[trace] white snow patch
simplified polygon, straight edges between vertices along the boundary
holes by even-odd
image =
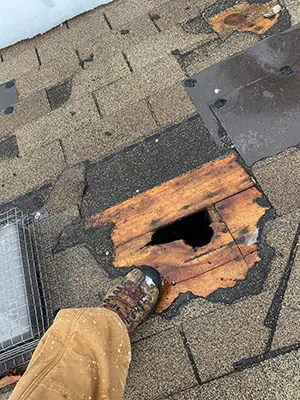
[[[0,48],[6,47],[24,39],[33,37],[38,34],[43,33],[77,15],[92,9],[100,5],[110,2],[112,0],[14,0],[8,1],[0,0],[1,11],[0,16]]]

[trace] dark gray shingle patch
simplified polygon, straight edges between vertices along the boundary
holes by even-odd
[[[15,136],[12,136],[0,142],[0,160],[8,159],[18,157],[18,152],[19,154],[18,148],[17,141]]]
[[[18,94],[15,82],[15,80],[10,80],[0,85],[0,109],[3,110],[9,108],[14,105],[18,103]]]
[[[90,166],[87,171],[87,187],[84,200],[84,214],[89,216],[130,198],[138,192],[140,193],[171,179],[190,170],[198,167],[224,154],[222,150],[218,149],[200,117],[193,117],[184,123],[176,125],[135,145],[131,146],[120,152]]]
[[[47,96],[50,106],[52,110],[56,109],[60,107],[65,103],[67,102],[70,97],[72,90],[72,80],[68,80],[61,83],[50,88],[46,89]]]

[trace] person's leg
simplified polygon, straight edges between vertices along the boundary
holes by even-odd
[[[121,400],[123,393],[131,356],[131,350],[128,332],[133,330],[137,325],[145,320],[155,308],[161,295],[163,284],[160,275],[153,269],[145,268],[141,270],[135,269],[119,282],[119,284],[111,289],[99,308],[81,309],[69,309],[60,311],[51,327],[46,333],[34,353],[26,372],[14,390],[10,400],[60,400],[64,399],[75,400]]]
[[[126,327],[116,313],[102,308],[96,309],[69,309],[59,312],[51,328],[47,331],[35,352],[25,374],[21,379],[12,395],[11,400],[20,399],[58,399],[121,399],[127,374],[131,353],[129,337]]]

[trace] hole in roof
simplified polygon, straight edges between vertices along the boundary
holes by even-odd
[[[210,227],[211,219],[207,210],[203,210],[192,215],[190,215],[162,228],[161,228],[154,232],[152,236],[152,240],[146,246],[152,246],[169,243],[175,241],[182,240],[188,245],[194,248],[202,247],[208,244],[211,240],[213,236],[213,229]]]

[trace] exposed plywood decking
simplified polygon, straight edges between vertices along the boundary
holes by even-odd
[[[238,280],[244,280],[248,271],[258,259],[256,242],[258,230],[258,222],[267,210],[256,201],[261,195],[248,174],[238,163],[234,155],[222,159],[216,160],[176,178],[100,213],[91,218],[91,226],[96,227],[111,221],[115,225],[112,235],[115,251],[114,266],[119,267],[127,267],[133,265],[149,265],[158,269],[165,279],[166,289],[157,310],[159,312],[166,310],[179,294],[191,291],[196,295],[205,297],[219,288],[233,287]],[[151,240],[153,233],[158,229],[203,209],[208,209],[214,234],[210,243],[202,247],[194,248],[186,244],[183,240],[152,246],[147,245]]]
[[[282,8],[278,2],[269,2],[265,4],[250,4],[247,2],[242,2],[227,10],[216,15],[208,20],[209,23],[223,41],[235,31],[244,32],[250,32],[258,34],[263,34],[273,27],[278,21]]]

